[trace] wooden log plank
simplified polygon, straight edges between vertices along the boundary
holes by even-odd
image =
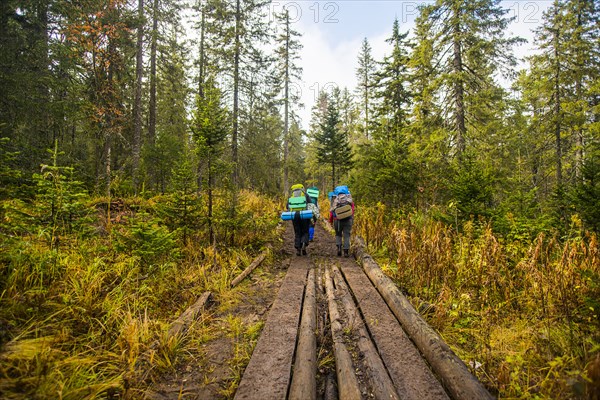
[[[202,294],[194,304],[186,309],[170,326],[168,332],[168,337],[179,336],[184,335],[189,327],[198,317],[205,308],[211,297],[211,292],[207,291]]]
[[[364,250],[364,246],[357,246],[357,256],[369,278],[380,293],[404,329],[419,349],[429,363],[436,374],[453,399],[458,400],[469,400],[473,399],[490,400],[494,398],[469,370],[464,363],[450,348],[434,329],[430,327],[396,286],[381,270],[376,262]]]
[[[315,270],[311,269],[309,272],[304,299],[298,343],[292,377],[292,381],[288,398],[291,400],[315,400],[317,395],[316,376],[317,361],[316,330],[316,304],[315,281]]]
[[[358,335],[357,345],[364,358],[365,368],[375,399],[400,399],[397,393],[393,383],[384,364],[373,343],[360,314],[349,292],[348,287],[344,281],[337,267],[333,265],[333,278],[336,285],[338,296],[341,300],[346,312],[349,321],[348,322]]]
[[[309,263],[307,258],[299,258],[290,266],[271,309],[264,328],[260,336],[249,363],[244,373],[235,395],[236,400],[245,399],[280,400],[286,397],[290,382],[292,362],[300,320],[301,308]]]
[[[362,398],[357,378],[354,372],[352,361],[350,354],[346,348],[342,337],[343,333],[343,329],[340,321],[340,317],[335,298],[332,281],[328,269],[325,269],[325,279],[331,325],[331,329],[334,346],[339,397],[340,399],[349,400],[359,400]]]
[[[404,331],[396,318],[360,266],[355,263],[346,263],[341,265],[341,270],[353,294],[364,317],[365,323],[381,357],[391,377],[397,392],[402,400],[449,400],[449,396],[417,348]]]
[[[235,287],[238,284],[245,278],[265,259],[268,252],[268,250],[264,250],[259,256],[257,256],[247,268],[231,282],[231,287]]]

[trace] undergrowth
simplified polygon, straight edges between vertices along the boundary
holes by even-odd
[[[383,204],[375,207],[362,207],[356,215],[354,233],[364,238],[372,253],[376,255],[385,272],[390,275],[418,309],[489,389],[500,398],[554,399],[585,398],[600,390],[600,254],[597,235],[589,232],[582,232],[575,218],[571,236],[563,237],[544,232],[532,239],[515,236],[508,239],[495,234],[490,223],[485,221],[468,221],[460,226],[449,226],[420,214],[390,216]]]
[[[231,298],[230,283],[265,245],[279,237],[277,207],[272,200],[249,192],[241,192],[235,219],[226,219],[230,207],[226,195],[216,196],[216,228],[218,239],[216,246],[208,243],[205,215],[206,205],[202,197],[191,197],[183,214],[176,195],[123,199],[89,198],[80,194],[67,196],[50,188],[43,196],[28,202],[8,200],[1,203],[0,308],[0,396],[4,399],[56,399],[141,398],[145,388],[155,375],[173,369],[191,347],[211,338],[210,319],[202,319],[185,337],[169,338],[166,334],[170,323],[205,291],[211,291],[217,300]],[[185,218],[185,230],[178,228],[178,218]],[[40,204],[61,204],[61,208],[41,206]],[[250,336],[261,327],[250,327]],[[240,348],[239,358],[249,351]],[[62,203],[54,202],[59,194]],[[45,176],[50,182],[57,177]]]

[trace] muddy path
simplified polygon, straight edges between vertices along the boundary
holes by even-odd
[[[337,257],[334,237],[324,224],[316,227],[315,240],[309,244],[307,256],[295,256],[292,225],[287,223],[278,265],[269,272],[270,279],[256,281],[246,287],[246,297],[234,312],[247,324],[264,321],[264,325],[246,364],[232,374],[231,360],[236,358],[239,351],[230,335],[218,337],[202,345],[200,368],[192,362],[179,367],[172,376],[164,379],[147,392],[145,398],[154,399],[190,398],[195,399],[347,399],[492,399],[490,395],[434,331],[419,316],[358,243],[354,243],[351,257]]]
[[[334,237],[321,226],[316,230],[315,241],[309,247],[307,256],[291,256],[287,274],[267,319],[265,326],[235,394],[235,399],[415,399],[492,398],[446,346],[440,346],[440,338],[426,329],[411,330],[423,342],[422,334],[433,348],[420,350],[407,333],[377,285],[371,280],[361,262],[353,257],[336,257]],[[291,233],[289,228],[286,234],[286,242],[291,249]],[[429,361],[423,356],[423,351],[433,354]],[[358,256],[371,261],[370,257],[358,252]],[[444,371],[450,367],[450,374]]]

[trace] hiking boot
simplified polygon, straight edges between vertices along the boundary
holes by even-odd
[[[349,249],[344,249],[344,257],[349,257]]]
[[[302,249],[302,255],[307,255],[307,251],[305,247]]]
[[[296,249],[296,255],[299,256],[301,255],[301,249],[297,248],[299,249]]]
[[[342,254],[342,252],[341,245],[338,245],[337,248],[337,256],[341,256]]]

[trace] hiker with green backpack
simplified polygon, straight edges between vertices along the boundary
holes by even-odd
[[[351,231],[353,222],[353,218],[355,206],[351,195],[347,186],[343,185],[336,187],[330,197],[331,201],[329,222],[332,223],[335,231],[336,244],[337,250],[337,256],[341,256],[343,247],[344,256],[349,258],[350,241]]]
[[[308,210],[311,202],[310,197],[305,192],[303,184],[296,184],[291,186],[291,196],[288,200],[287,207],[288,210],[294,212],[294,216],[292,220],[294,231],[294,246],[296,250],[296,255],[307,255],[306,247],[309,245],[309,228],[312,219],[306,219],[302,218],[302,212]]]
[[[309,241],[312,242],[314,238],[315,225],[319,217],[318,199],[319,195],[319,189],[315,186],[307,188],[306,192],[312,202],[308,205],[309,209],[313,210],[313,218],[309,221],[311,221],[309,228]]]

